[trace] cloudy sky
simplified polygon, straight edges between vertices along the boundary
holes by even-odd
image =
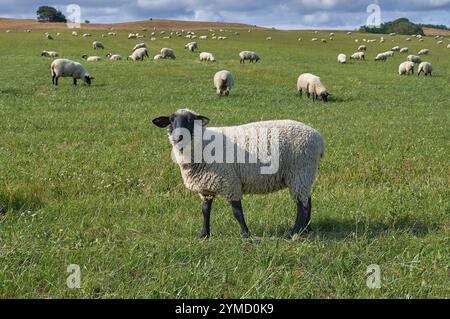
[[[267,0],[121,0],[49,0],[45,1],[21,0],[0,0],[0,17],[23,18],[35,18],[35,11],[39,5],[50,5],[56,7],[68,16],[67,5],[74,3],[81,7],[81,18],[89,20],[93,23],[102,23],[144,20],[150,18],[159,18],[210,21],[238,22],[285,29],[316,28],[353,28],[366,24],[367,20],[371,13],[367,13],[368,4],[377,3],[381,10],[381,22],[388,21],[401,17],[406,17],[415,22],[421,23],[444,24],[450,26],[450,0],[283,0],[279,1]]]

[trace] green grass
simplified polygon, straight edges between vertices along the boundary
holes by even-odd
[[[351,61],[345,65],[337,65],[337,53],[353,54],[357,46],[353,39],[372,36],[336,32],[335,40],[324,44],[310,41],[313,32],[241,31],[240,37],[230,33],[227,41],[198,41],[201,50],[215,53],[218,63],[200,64],[198,54],[182,49],[188,38],[148,41],[151,57],[165,45],[174,48],[178,57],[176,61],[114,62],[84,63],[95,78],[91,87],[82,84],[73,88],[71,78],[61,78],[58,87],[51,86],[50,59],[40,57],[40,50],[57,50],[64,57],[80,61],[82,53],[99,54],[90,48],[92,41],[98,39],[106,45],[102,55],[109,51],[126,56],[137,41],[125,39],[128,32],[120,31],[118,38],[100,38],[101,31],[92,31],[93,38],[74,38],[68,29],[53,41],[46,40],[41,32],[0,34],[0,220],[0,297],[25,297],[103,298],[120,297],[157,298],[261,298],[367,298],[449,297],[449,171],[450,51],[430,37],[422,43],[404,41],[404,36],[388,37],[385,44],[368,44],[367,61]],[[165,131],[151,125],[151,119],[185,106],[209,117],[211,126],[233,125],[262,120],[289,118],[307,123],[320,131],[326,141],[326,150],[313,191],[313,233],[288,241],[285,236],[294,222],[295,208],[287,190],[268,195],[245,196],[243,206],[253,240],[240,240],[238,225],[226,203],[220,198],[213,205],[210,240],[197,240],[202,221],[199,197],[184,188],[178,167],[170,160],[170,147]],[[412,53],[426,47],[432,52],[425,59],[434,65],[433,77],[398,76],[397,69],[406,56],[398,53],[385,63],[372,61],[375,54],[397,45],[409,47]],[[303,71],[318,74],[333,95],[330,103],[313,102],[296,94],[296,79]],[[221,69],[229,69],[235,75],[235,86],[228,98],[218,98],[212,88],[212,74]],[[367,289],[365,269],[371,264],[381,265],[382,289]],[[67,289],[67,264],[78,264],[81,268],[81,289]],[[238,54],[243,49],[256,50],[262,58],[258,64],[239,65]],[[274,41],[264,40],[270,34]]]

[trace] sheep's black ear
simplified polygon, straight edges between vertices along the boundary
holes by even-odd
[[[197,120],[201,120],[202,122],[202,126],[206,126],[209,122],[209,118],[206,117],[201,115],[197,115],[196,118]]]
[[[161,116],[161,117],[156,118],[152,120],[153,124],[161,128],[167,127],[170,123],[169,117],[165,116]]]

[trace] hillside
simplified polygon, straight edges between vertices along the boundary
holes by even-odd
[[[152,20],[120,23],[102,24],[97,24],[93,23],[87,24],[81,24],[81,29],[87,29],[108,30],[112,28],[118,30],[126,30],[141,29],[144,27],[150,29],[156,28],[157,29],[198,29],[221,28],[234,29],[263,28],[246,24],[233,23],[217,22],[191,21],[159,19],[154,19]],[[41,23],[34,19],[14,19],[0,18],[0,31],[10,30],[13,31],[22,31],[26,29],[36,30],[59,29],[67,29],[66,23]]]

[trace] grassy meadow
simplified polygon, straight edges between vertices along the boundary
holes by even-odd
[[[450,50],[430,36],[421,43],[414,39],[408,43],[405,36],[385,37],[386,43],[369,43],[365,61],[350,61],[345,65],[338,65],[336,57],[342,52],[350,56],[364,38],[380,38],[365,34],[338,32],[332,42],[326,32],[259,30],[224,34],[228,40],[197,40],[200,50],[194,53],[183,50],[186,38],[150,41],[150,31],[145,32],[151,58],[163,47],[172,47],[177,55],[176,61],[165,60],[84,62],[81,54],[104,55],[109,51],[126,57],[138,40],[127,40],[128,31],[119,30],[117,37],[100,38],[107,31],[91,30],[92,38],[71,37],[71,30],[50,31],[56,39],[48,41],[41,31],[0,33],[0,298],[299,298],[432,298],[449,296],[450,229],[449,180],[450,99]],[[243,198],[244,213],[253,238],[242,240],[230,208],[220,197],[214,201],[211,217],[211,239],[197,239],[202,223],[201,198],[185,189],[177,165],[172,162],[166,132],[150,123],[152,119],[186,107],[210,118],[210,126],[237,125],[259,120],[294,119],[318,129],[325,139],[325,151],[313,191],[312,233],[290,240],[285,238],[295,220],[295,206],[287,190],[267,195],[248,195]],[[434,66],[433,77],[399,76],[396,70],[407,54],[397,53],[385,63],[372,61],[376,54],[390,49],[393,45],[408,46],[412,55],[422,48],[429,48],[431,53],[423,58]],[[40,56],[41,50],[57,50],[62,57],[82,62],[95,78],[91,87],[81,82],[74,88],[71,78],[61,78],[58,87],[51,86],[50,59]],[[329,103],[314,102],[296,93],[296,78],[306,71],[320,76],[332,95]],[[235,85],[229,97],[218,98],[213,89],[212,76],[224,68],[235,75]],[[381,289],[369,289],[366,285],[366,269],[369,264],[379,264],[381,271]],[[81,289],[69,289],[66,284],[68,264],[78,264],[81,268]],[[243,50],[255,50],[262,59],[256,64],[239,65],[238,53]],[[197,56],[202,51],[214,52],[218,63],[200,63]],[[107,49],[95,52],[90,45],[95,40],[101,40]],[[326,38],[329,43],[311,42],[311,37]]]

